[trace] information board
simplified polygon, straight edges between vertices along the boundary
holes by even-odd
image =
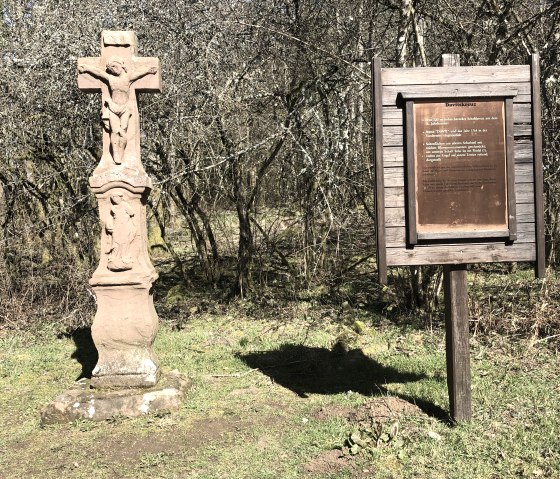
[[[416,232],[418,240],[429,239],[479,237],[510,237],[508,203],[505,105],[504,99],[468,99],[463,101],[451,100],[417,100],[412,103],[412,126],[414,138],[412,165],[414,172],[414,191]]]
[[[388,266],[451,265],[493,262],[534,262],[539,278],[545,273],[544,219],[542,146],[538,55],[533,55],[528,65],[482,66],[461,66],[457,63],[436,67],[408,68],[383,68],[380,59],[375,59],[372,66],[373,153],[375,162],[375,225],[379,280],[386,283]]]

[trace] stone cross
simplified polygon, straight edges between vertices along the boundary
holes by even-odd
[[[151,287],[157,276],[148,254],[146,215],[146,205],[152,184],[141,163],[139,116],[137,102],[137,92],[160,92],[161,66],[157,58],[137,57],[137,37],[132,31],[103,31],[101,43],[101,57],[78,58],[78,86],[82,91],[102,94],[103,153],[99,164],[88,181],[98,201],[101,226],[100,262],[90,281],[96,296],[97,310],[92,327],[92,337],[99,354],[98,362],[92,374],[91,386],[97,388],[152,387],[158,382],[159,366],[152,349],[158,325],[158,318],[154,308]]]
[[[115,170],[114,165],[121,165],[127,169],[135,169],[143,173],[143,168],[140,161],[140,131],[136,92],[160,92],[161,84],[161,69],[157,58],[137,57],[137,40],[134,32],[126,31],[102,31],[101,56],[78,59],[78,85],[81,90],[91,93],[102,93],[102,120],[104,128],[103,137],[103,152],[100,164],[96,171],[97,175],[108,170]],[[97,181],[103,181],[101,177]]]

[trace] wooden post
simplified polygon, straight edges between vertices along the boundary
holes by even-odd
[[[444,265],[444,288],[446,331],[446,347],[447,379],[451,418],[456,422],[469,421],[472,415],[471,408],[470,366],[469,347],[469,325],[467,279],[467,265],[462,264],[458,265]]]
[[[376,198],[375,207],[376,229],[376,252],[379,282],[387,285],[386,237],[385,224],[385,213],[383,155],[383,109],[382,98],[381,59],[375,58],[372,64],[372,96],[373,100],[372,117],[372,127],[375,140],[373,150],[375,170],[375,180]]]
[[[467,280],[467,264],[444,265],[444,290],[446,333],[446,351],[447,379],[451,419],[456,422],[469,421],[472,416],[469,337],[468,291]],[[443,67],[460,66],[460,58],[458,54],[443,54],[440,62]]]
[[[535,273],[538,278],[544,278],[546,272],[545,255],[544,207],[543,174],[542,143],[542,135],[541,118],[542,114],[541,105],[540,82],[540,58],[538,53],[531,54],[531,81],[532,103],[533,146],[534,164],[534,176],[535,214],[536,236],[537,258],[535,265]]]

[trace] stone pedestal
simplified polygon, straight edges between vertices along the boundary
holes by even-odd
[[[152,350],[152,346],[158,328],[158,318],[153,305],[150,289],[128,285],[122,286],[94,287],[98,308],[92,327],[92,337],[98,351],[99,359],[92,373],[91,387],[109,388],[132,387],[150,387],[156,385],[159,375],[159,364]]]
[[[146,202],[151,186],[145,177],[142,184],[132,185],[138,180],[138,176],[131,178],[121,177],[129,181],[112,181],[100,187],[92,186],[98,201],[102,229],[100,262],[90,281],[96,296],[97,311],[92,327],[92,337],[99,354],[99,360],[93,372],[91,386],[101,388],[150,387],[158,383],[159,365],[152,348],[158,326],[158,318],[154,308],[151,287],[157,275],[148,255],[147,243]],[[91,185],[100,184],[98,175],[94,174],[90,180]]]

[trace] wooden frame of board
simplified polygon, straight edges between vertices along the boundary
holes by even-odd
[[[461,67],[457,66],[414,68],[382,68],[380,59],[374,59],[372,68],[373,126],[373,155],[375,159],[376,227],[377,257],[380,282],[385,283],[389,266],[522,261],[534,262],[537,276],[544,276],[544,243],[542,147],[540,115],[539,58],[534,54],[529,65]],[[414,127],[411,110],[416,102],[459,101],[477,102],[491,99],[504,102],[504,133],[506,161],[507,219],[499,228],[479,228],[450,231],[445,230],[419,234],[415,210],[417,205],[414,148]]]

